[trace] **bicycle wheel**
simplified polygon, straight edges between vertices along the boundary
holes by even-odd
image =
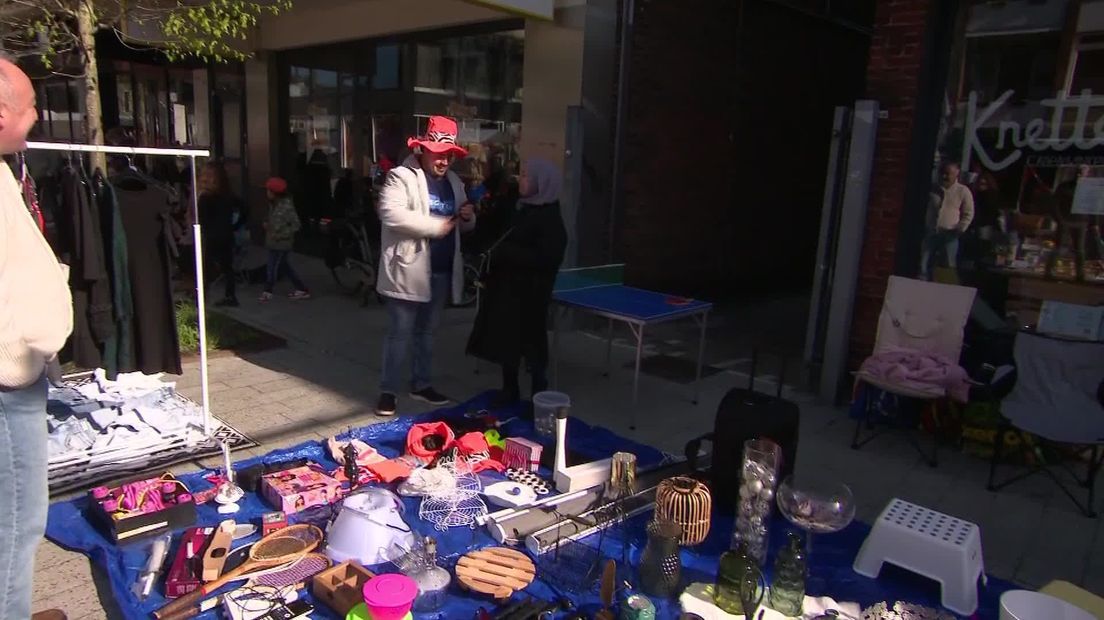
[[[345,293],[354,294],[363,289],[365,280],[363,271],[360,267],[363,263],[360,259],[360,249],[357,240],[351,235],[346,232],[338,231],[332,245],[332,250],[334,254],[334,260],[330,261],[330,269],[336,284]]]
[[[333,266],[330,270],[334,280],[340,290],[345,293],[350,294],[355,294],[363,288],[364,278],[356,263],[353,261],[346,259],[341,264]]]
[[[464,282],[461,299],[456,305],[456,307],[469,307],[476,303],[478,296],[478,285],[480,277],[480,271],[478,267],[472,264],[465,262],[463,271],[464,277]]]

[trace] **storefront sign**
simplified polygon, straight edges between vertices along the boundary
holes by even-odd
[[[1104,178],[1094,177],[1084,177],[1077,180],[1071,212],[1075,214],[1104,215]]]
[[[998,136],[996,141],[987,147],[980,139],[979,132],[984,129],[991,118],[1002,109],[1015,92],[1010,89],[979,112],[976,92],[970,92],[964,131],[962,168],[968,171],[973,156],[977,156],[980,163],[990,171],[1001,171],[1021,159],[1025,150],[1062,152],[1068,149],[1087,150],[1104,145],[1104,114],[1089,126],[1088,115],[1090,110],[1104,105],[1104,97],[1094,96],[1087,90],[1077,97],[1058,97],[1039,101],[1040,105],[1051,111],[1050,118],[1034,118],[1025,124],[1015,121],[999,121],[997,128]],[[990,149],[995,152],[1009,152],[1000,159],[995,159]],[[1073,122],[1064,122],[1069,111],[1074,113]]]
[[[555,0],[467,0],[470,2],[499,9],[529,18],[548,20],[554,20],[554,10]]]

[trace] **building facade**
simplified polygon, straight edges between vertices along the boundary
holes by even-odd
[[[958,240],[957,251],[936,246],[943,254],[932,259],[932,278],[977,287],[983,314],[1007,325],[1035,325],[1043,300],[1092,305],[1104,304],[1104,284],[1099,227],[1102,211],[1097,179],[1104,176],[1104,117],[1100,93],[1104,85],[1104,3],[1091,0],[1030,0],[999,2],[953,2],[941,0],[878,3],[865,95],[880,102],[886,117],[880,122],[850,349],[852,365],[871,351],[888,275],[921,275],[923,250],[931,248],[931,189],[942,164],[953,163],[961,167],[961,182],[969,186],[975,199],[974,220]],[[955,269],[947,268],[946,255],[955,252]]]

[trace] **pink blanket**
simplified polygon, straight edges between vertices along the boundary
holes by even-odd
[[[968,402],[970,383],[966,371],[951,360],[942,355],[903,348],[889,348],[866,359],[861,366],[860,371],[879,379],[915,389],[930,391],[933,387],[946,391],[947,395],[959,402]]]

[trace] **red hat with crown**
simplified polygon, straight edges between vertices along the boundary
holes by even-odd
[[[436,154],[453,153],[464,158],[467,154],[467,150],[457,145],[458,128],[456,122],[451,118],[440,116],[431,116],[429,120],[425,135],[421,137],[413,137],[408,140],[408,148],[420,147],[425,150]]]

